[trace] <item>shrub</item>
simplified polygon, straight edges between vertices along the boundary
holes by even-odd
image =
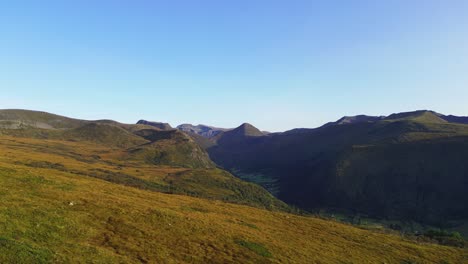
[[[424,233],[424,236],[428,237],[437,241],[441,244],[444,245],[459,247],[463,248],[465,245],[465,241],[459,232],[450,232],[445,230],[435,229],[431,229]]]

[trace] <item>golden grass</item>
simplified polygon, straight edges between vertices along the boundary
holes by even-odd
[[[468,251],[461,249],[417,242],[395,235],[378,233],[331,221],[271,211],[240,205],[179,195],[166,194],[134,188],[51,168],[39,168],[28,166],[31,161],[48,161],[62,164],[68,169],[87,171],[91,168],[121,171],[144,178],[156,178],[186,169],[149,166],[136,163],[128,164],[113,158],[115,150],[97,145],[85,143],[24,139],[0,136],[0,262],[33,263],[46,262],[69,263],[392,263],[467,263]]]

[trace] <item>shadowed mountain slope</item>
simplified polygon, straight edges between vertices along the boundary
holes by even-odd
[[[245,139],[255,137],[260,137],[266,135],[257,128],[250,124],[246,123],[245,123],[234,129],[218,134],[217,136],[212,139],[215,142],[225,144],[233,144],[242,143]]]
[[[135,134],[144,138],[151,142],[130,148],[128,151],[128,158],[134,159],[143,160],[150,164],[175,166],[199,168],[214,168],[215,164],[210,159],[206,152],[189,136],[178,130],[158,131],[147,129],[136,131]]]
[[[220,128],[203,125],[199,125],[195,126],[190,124],[183,124],[178,126],[177,125],[177,129],[190,134],[196,134],[203,137],[207,138],[211,138],[216,136],[220,133],[231,129]]]
[[[289,214],[290,208],[258,185],[242,181],[224,170],[214,168],[203,150],[187,135],[177,130],[162,131],[151,126],[122,124],[109,120],[96,121],[79,121],[79,124],[48,128],[32,125],[0,129],[0,254],[0,263],[247,263],[337,263],[345,259],[357,263],[444,263],[464,263],[467,259],[466,249],[437,245],[431,240],[401,234],[383,229],[378,232],[313,217]],[[256,135],[251,128],[244,127],[237,136],[246,140],[273,138]],[[50,117],[57,118],[51,115],[40,121],[51,125]]]
[[[432,111],[417,111],[397,114],[375,121],[339,123],[331,124],[315,129],[305,129],[266,136],[248,137],[235,142],[218,140],[217,144],[207,149],[211,158],[217,163],[242,178],[259,183],[274,193],[282,200],[306,209],[332,208],[379,217],[413,220],[441,224],[448,220],[468,218],[468,197],[465,192],[468,188],[468,125],[448,122]]]
[[[0,139],[0,239],[0,263],[258,263],[338,263],[344,259],[356,263],[464,263],[466,259],[466,250],[429,243],[391,233],[376,232],[313,217],[306,217],[229,203],[223,201],[249,201],[255,193],[255,185],[251,184],[246,189],[239,180],[231,182],[229,174],[212,171],[179,169],[167,167],[150,166],[135,162],[124,162],[114,159],[113,150],[105,146],[83,142],[75,142],[14,137],[2,135]],[[256,204],[264,204],[275,200],[266,201],[260,196],[255,197],[261,200],[250,200]]]
[[[137,124],[142,125],[146,125],[150,126],[163,130],[170,130],[174,129],[167,123],[157,122],[143,120],[139,120],[137,123]]]
[[[370,116],[362,115],[359,115],[355,116],[346,116],[342,118],[335,122],[333,123],[338,124],[348,124],[366,122],[374,122],[383,119],[383,117],[379,116]]]

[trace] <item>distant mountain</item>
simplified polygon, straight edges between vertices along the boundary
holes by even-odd
[[[62,139],[70,141],[86,141],[106,145],[106,146],[121,147],[125,148],[147,143],[145,139],[120,126],[115,125],[111,123],[87,123],[79,127],[70,129],[69,129],[55,133],[51,133],[46,137],[53,138]]]
[[[350,124],[366,122],[373,122],[381,120],[385,117],[381,116],[372,116],[362,115],[358,115],[356,116],[346,116],[342,118],[335,122],[335,124]]]
[[[87,123],[87,121],[65,117],[61,116],[40,111],[33,111],[17,109],[7,109],[5,110],[0,110],[0,128],[10,128],[14,129],[24,127],[31,127],[47,129],[60,129],[75,128]]]
[[[371,122],[375,122],[381,120],[385,118],[385,116],[373,116],[361,115],[357,115],[355,116],[345,116],[336,121],[333,122],[329,122],[318,128],[297,128],[293,129],[280,133],[274,133],[277,134],[281,134],[285,135],[290,134],[298,134],[310,132],[310,131],[322,128],[329,126],[338,125],[343,125],[361,123]]]
[[[419,110],[417,111],[410,112],[395,114],[393,114],[385,118],[387,120],[405,119],[418,120],[424,122],[430,122],[447,123],[445,122],[451,123],[468,124],[468,117],[464,116],[444,115],[433,111],[427,110]]]
[[[450,117],[430,111],[418,111],[394,114],[387,117],[371,117],[365,116],[347,117],[315,129],[300,129],[263,136],[255,130],[254,136],[230,136],[231,140],[222,139],[228,132],[224,133],[213,145],[207,148],[211,158],[218,164],[240,177],[261,184],[281,199],[305,209],[313,210],[323,208],[331,208],[380,217],[415,220],[425,222],[440,223],[450,219],[468,218],[468,197],[466,193],[468,186],[468,168],[466,164],[468,157],[468,125],[460,124],[466,119]],[[250,126],[236,130],[233,134],[244,135]]]
[[[468,124],[468,117],[462,117],[450,115],[446,116],[441,116],[441,118],[448,122],[453,123]]]
[[[63,130],[77,128],[89,124],[99,124],[119,126],[120,127],[131,130],[145,127],[145,125],[134,125],[124,124],[111,120],[104,119],[102,120],[84,120],[67,117],[45,112],[19,109],[7,109],[3,110],[0,110],[0,129],[33,129],[31,128],[50,130]]]
[[[185,132],[195,134],[202,136],[206,138],[210,138],[214,137],[220,133],[226,131],[230,130],[231,129],[220,128],[209,126],[203,125],[199,125],[195,126],[191,124],[184,124],[177,126],[177,130],[178,129]]]
[[[182,132],[177,130],[172,130],[158,131],[150,129],[141,129],[143,130],[136,131],[135,134],[145,139],[150,141],[150,143],[140,145],[130,148],[125,157],[129,159],[143,160],[150,164],[161,165],[166,165],[197,168],[214,168],[215,164],[210,159],[206,152],[189,136]]]
[[[173,128],[167,123],[157,122],[142,120],[140,120],[136,123],[142,125],[146,125],[150,126],[155,127],[162,130],[172,130]]]
[[[265,133],[259,130],[259,129],[248,123],[243,123],[243,124],[236,128],[231,130],[224,133],[223,132],[223,137],[254,137],[263,136],[266,134]]]
[[[396,114],[389,115],[389,116],[384,118],[384,120],[398,121],[399,120],[406,120],[423,122],[432,123],[446,123],[447,121],[443,119],[444,115],[436,113],[437,112],[426,110],[419,110],[417,111],[400,113]]]
[[[265,136],[266,134],[257,128],[252,125],[247,123],[243,123],[243,124],[236,128],[219,134],[211,140],[217,144],[230,145],[243,144],[247,138],[253,138]]]

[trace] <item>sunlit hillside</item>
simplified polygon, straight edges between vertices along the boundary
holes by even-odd
[[[423,241],[393,233],[366,230],[328,220],[285,213],[290,209],[257,186],[245,183],[218,169],[181,167],[149,164],[143,160],[134,159],[129,161],[121,158],[126,156],[125,149],[89,141],[67,141],[52,139],[37,139],[21,136],[1,135],[0,143],[0,263],[67,263],[71,262],[88,263],[462,263],[468,260],[468,252],[464,249],[438,245],[430,241]]]

